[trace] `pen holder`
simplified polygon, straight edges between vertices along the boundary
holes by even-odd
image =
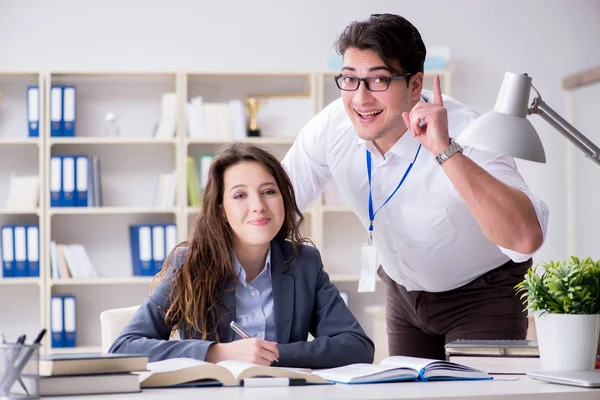
[[[40,398],[39,354],[41,344],[0,344],[0,399],[36,399]]]

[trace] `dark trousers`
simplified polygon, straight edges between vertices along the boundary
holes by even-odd
[[[514,286],[524,279],[524,275],[532,263],[531,259],[523,263],[508,262],[459,288],[444,292],[433,293],[422,291],[408,291],[401,285],[391,280],[380,266],[378,273],[386,285],[386,315],[389,355],[398,355],[420,357],[435,359],[445,359],[444,344],[459,339],[525,339],[527,331],[527,314],[519,294],[515,292]]]

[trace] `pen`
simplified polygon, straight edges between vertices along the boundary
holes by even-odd
[[[4,380],[0,389],[0,393],[9,393],[10,390],[15,381],[19,379],[19,376],[22,370],[31,357],[34,352],[35,352],[36,348],[35,346],[30,346],[20,353],[24,353],[17,356],[12,368],[6,372],[6,376]],[[42,329],[35,340],[33,344],[39,344],[46,332],[46,329]],[[24,334],[23,337],[23,342],[24,340]]]
[[[231,321],[230,325],[231,329],[244,339],[249,339],[253,337],[247,332],[239,325],[234,321]],[[279,362],[277,358],[275,358],[274,362]]]
[[[282,377],[272,378],[269,377],[265,378],[246,378],[241,380],[240,385],[246,387],[273,387],[296,386],[304,386],[307,384],[306,379],[302,378],[288,378]]]

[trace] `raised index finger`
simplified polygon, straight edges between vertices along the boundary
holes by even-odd
[[[440,84],[440,79],[439,75],[435,75],[434,79],[433,98],[433,104],[443,106],[443,102],[441,89]]]

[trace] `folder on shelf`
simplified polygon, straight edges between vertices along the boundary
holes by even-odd
[[[156,138],[173,138],[176,130],[177,108],[177,100],[176,93],[163,93],[161,100],[161,116],[155,135]]]
[[[134,276],[153,276],[154,268],[152,246],[152,230],[151,226],[145,225],[132,225],[130,228],[130,244],[132,256],[132,268]]]
[[[204,116],[207,134],[206,135],[207,140],[233,140],[233,129],[230,114],[229,103],[225,102],[206,102],[204,105]]]
[[[188,206],[192,207],[196,207],[200,205],[200,193],[199,182],[196,167],[195,159],[189,155],[187,158],[187,182],[188,202]]]
[[[28,137],[39,137],[39,119],[40,115],[39,102],[39,86],[28,86],[27,91],[27,109],[28,131]]]
[[[89,160],[87,156],[77,156],[75,160],[76,166],[76,184],[75,207],[88,207],[88,189],[90,185],[89,179]]]
[[[14,236],[13,227],[8,225],[2,227],[1,231],[2,241],[2,252],[3,268],[2,270],[4,278],[13,277],[14,275],[15,264],[14,249]]]
[[[90,197],[90,192],[88,192],[88,203],[90,203],[90,199],[93,206],[96,207],[102,207],[101,185],[100,164],[99,159],[96,155],[91,158],[91,173],[92,179],[88,183],[88,187],[91,187],[92,189],[93,196]]]
[[[62,177],[62,162],[61,157],[57,156],[52,156],[50,160],[50,207],[61,207]]]
[[[30,277],[40,277],[39,264],[39,227],[36,225],[27,225],[26,228],[27,250],[27,275]]]
[[[192,99],[187,105],[188,131],[188,137],[199,140],[207,140],[207,131],[204,114],[204,110],[203,99],[201,95]]]
[[[51,346],[55,348],[60,348],[64,347],[63,310],[63,300],[61,296],[51,296]]]
[[[75,207],[75,173],[76,175],[75,166],[75,157],[71,156],[62,156],[62,193],[61,206],[66,207]]]
[[[61,128],[62,132],[62,136],[71,137],[75,137],[76,111],[76,90],[75,86],[63,86],[63,111]]]
[[[202,154],[200,157],[200,188],[202,192],[206,186],[208,179],[209,174],[209,170],[215,156],[211,154]]]
[[[50,92],[50,135],[53,137],[57,137],[62,136],[62,94],[63,90],[61,86],[52,86]]]
[[[70,295],[65,295],[67,296],[62,296],[63,304],[63,320],[64,337],[63,347],[76,347],[76,300],[74,296]]]
[[[65,249],[66,245],[62,244],[58,244],[56,245],[58,260],[58,266],[61,280],[62,279],[76,278],[72,274],[67,263],[65,255]]]
[[[167,255],[174,249],[177,244],[177,228],[175,224],[169,224],[165,225],[165,254]]]
[[[49,245],[50,263],[50,270],[52,279],[61,279],[60,269],[60,265],[58,249],[57,245],[55,241],[51,241]]]
[[[228,101],[229,107],[229,112],[231,120],[232,132],[232,140],[244,140],[247,136],[246,112],[243,104],[241,100],[237,99],[233,99]]]
[[[25,226],[17,225],[14,228],[14,253],[15,263],[16,267],[13,272],[15,277],[26,277],[28,272],[27,269],[27,261],[26,238],[26,231]]]
[[[153,256],[154,268],[153,275],[161,270],[163,264],[165,259],[165,248],[166,244],[165,239],[165,225],[153,225],[152,228],[152,242]]]

